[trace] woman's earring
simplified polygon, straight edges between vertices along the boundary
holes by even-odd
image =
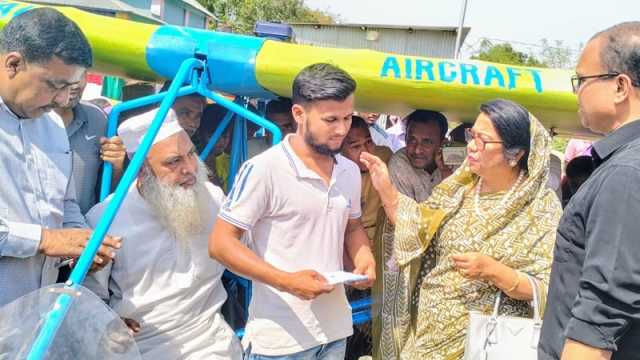
[[[511,167],[515,167],[517,164],[518,163],[514,160],[511,160],[509,163],[509,164]]]

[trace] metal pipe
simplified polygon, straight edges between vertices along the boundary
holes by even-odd
[[[213,149],[214,149],[215,145],[218,141],[231,122],[235,114],[233,111],[229,110],[225,115],[225,116],[214,132],[208,143],[200,154],[200,158],[203,162],[207,158]]]
[[[273,134],[272,144],[274,145],[279,143],[282,138],[282,134],[279,128],[273,123],[263,118],[258,115],[215,92],[205,89],[200,89],[199,92],[222,106],[234,112],[240,116],[256,124],[265,128],[265,129]]]
[[[467,6],[468,4],[468,0],[463,0],[463,3],[461,11],[459,26],[458,26],[456,39],[454,57],[456,59],[458,59],[460,54],[461,43],[463,28],[466,15]]]

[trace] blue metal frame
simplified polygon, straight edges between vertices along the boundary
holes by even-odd
[[[203,150],[200,154],[200,159],[204,161],[209,155],[224,132],[225,131],[235,115],[235,113],[231,111],[228,111],[224,118],[216,129],[209,141]]]

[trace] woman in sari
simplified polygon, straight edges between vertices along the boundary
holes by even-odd
[[[489,313],[499,290],[506,295],[501,308],[501,315],[527,316],[531,314],[530,302],[533,292],[528,277],[532,278],[544,303],[551,264],[555,233],[561,214],[561,207],[556,195],[546,187],[550,150],[550,138],[541,124],[520,105],[506,100],[496,100],[483,105],[474,125],[469,131],[468,156],[464,164],[450,177],[434,189],[430,198],[419,204],[398,192],[392,185],[384,162],[369,154],[363,154],[362,159],[369,169],[374,186],[380,194],[389,222],[395,225],[392,236],[384,236],[385,246],[393,248],[393,259],[384,259],[384,297],[382,304],[380,341],[375,353],[380,359],[441,359],[450,360],[462,358],[470,311],[477,310]]]

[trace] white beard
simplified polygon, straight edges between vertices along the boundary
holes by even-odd
[[[205,231],[204,213],[206,215],[206,201],[209,197],[205,184],[208,180],[208,169],[198,158],[198,164],[195,184],[189,188],[185,188],[179,185],[170,185],[162,183],[146,168],[142,169],[145,173],[141,181],[140,194],[150,207],[155,215],[164,226],[183,246],[187,245],[192,237]]]

